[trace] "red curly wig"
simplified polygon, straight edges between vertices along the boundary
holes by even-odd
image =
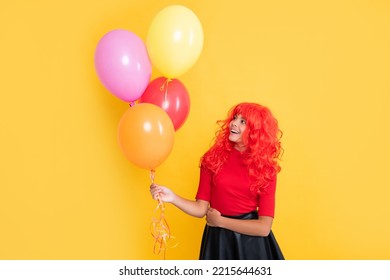
[[[246,127],[242,137],[246,149],[243,153],[245,163],[248,168],[249,175],[251,179],[251,190],[256,193],[260,193],[270,180],[274,178],[281,169],[278,161],[281,159],[282,149],[280,140],[282,133],[278,126],[278,122],[267,107],[254,103],[243,102],[230,109],[226,119],[217,121],[219,127],[216,132],[214,142],[210,149],[202,156],[200,165],[206,167],[216,175],[222,167],[227,161],[231,152],[234,148],[234,143],[229,140],[230,129],[229,125],[234,116],[241,115],[246,121]]]

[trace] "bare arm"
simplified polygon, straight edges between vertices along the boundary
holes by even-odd
[[[161,201],[171,203],[184,212],[192,216],[200,218],[205,216],[208,210],[209,202],[202,200],[190,200],[182,197],[176,194],[168,188],[153,184],[155,185],[151,185],[150,190],[153,198],[157,200],[161,198]]]
[[[209,226],[225,228],[239,233],[248,235],[257,236],[268,236],[271,230],[272,225],[273,221],[273,218],[268,216],[259,216],[258,219],[248,220],[243,220],[230,218],[221,216],[220,212],[216,209],[210,208],[207,213],[207,223]]]

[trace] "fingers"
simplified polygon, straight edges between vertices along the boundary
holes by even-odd
[[[150,187],[150,192],[153,198],[153,199],[158,200],[159,198],[160,193],[164,192],[163,191],[163,188],[155,184],[152,184]]]
[[[209,208],[206,215],[212,215],[213,214],[220,215],[220,212],[214,208]]]
[[[207,225],[208,225],[213,227],[218,226],[218,220],[221,215],[221,213],[217,210],[213,208],[209,208],[206,214],[206,219]]]

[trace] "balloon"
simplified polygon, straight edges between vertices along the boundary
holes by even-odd
[[[203,30],[200,22],[196,15],[189,9],[180,5],[171,5],[161,10],[152,21],[147,34],[146,46],[153,65],[166,77],[171,78],[175,78],[180,76],[189,70],[197,60],[203,47]]]
[[[171,80],[164,77],[159,77],[150,82],[148,86],[143,94],[139,100],[142,103],[149,103],[154,104],[158,106],[164,110],[169,116],[171,120],[176,131],[181,127],[187,118],[189,113],[190,103],[190,98],[188,94],[187,90],[183,84],[179,80],[175,79]]]
[[[112,94],[126,102],[136,101],[142,95],[150,80],[152,70],[152,66],[147,51],[146,47],[142,40],[130,31],[118,29],[109,32],[100,39],[95,51],[95,66],[98,76],[103,84]]]
[[[166,159],[172,150],[174,139],[174,128],[168,115],[160,108],[154,104],[144,103],[138,103],[127,110],[122,117],[119,123],[118,130],[118,138],[121,149],[127,159],[139,167],[150,170],[154,170],[158,166]]]

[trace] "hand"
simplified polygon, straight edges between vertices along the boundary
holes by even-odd
[[[158,200],[160,200],[164,202],[168,202],[168,203],[173,201],[175,196],[175,193],[168,188],[163,186],[155,185],[157,184],[152,184],[150,187],[150,191],[153,198],[153,199]]]
[[[218,227],[220,223],[222,217],[220,212],[217,210],[213,208],[209,208],[206,214],[206,217],[207,225],[214,227]]]

